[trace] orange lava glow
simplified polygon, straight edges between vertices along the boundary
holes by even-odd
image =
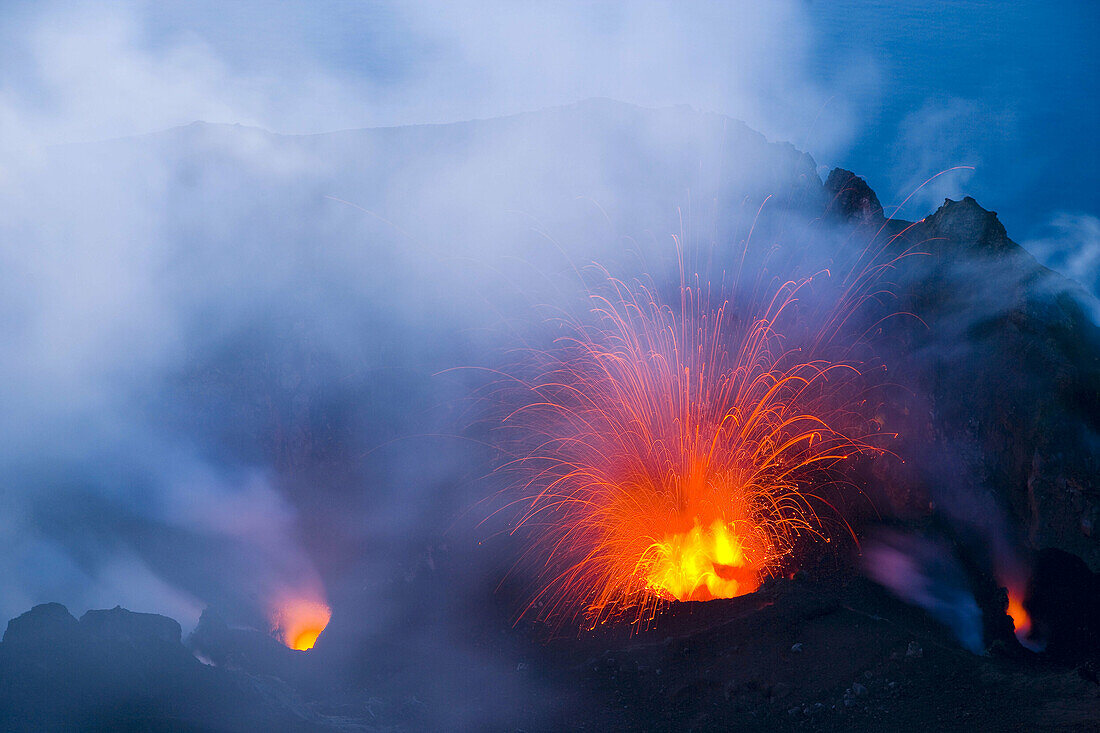
[[[1016,589],[1009,588],[1008,597],[1008,606],[1007,613],[1013,622],[1017,638],[1026,646],[1030,646],[1028,638],[1031,632],[1031,620],[1029,615],[1025,609],[1023,603],[1023,593]]]
[[[319,636],[327,626],[331,616],[331,609],[322,602],[306,599],[287,599],[278,605],[273,615],[273,633],[289,648],[302,651],[310,649],[314,646]]]
[[[651,549],[653,555],[647,577],[649,587],[657,593],[679,600],[705,600],[734,597],[754,590],[759,586],[758,572],[747,561],[742,541],[722,519],[717,519],[707,528],[700,527],[698,519],[689,532],[668,535],[661,541],[654,543]]]
[[[532,396],[503,423],[527,437],[526,447],[505,468],[520,473],[520,515],[512,531],[528,530],[536,537],[528,555],[540,578],[525,612],[546,621],[581,616],[591,625],[613,621],[646,622],[664,602],[728,598],[755,591],[766,576],[775,572],[801,536],[828,539],[817,512],[824,501],[815,490],[836,479],[838,464],[871,448],[859,364],[826,358],[830,342],[858,295],[840,298],[802,348],[787,345],[781,324],[794,322],[800,293],[811,286],[812,278],[780,284],[758,310],[733,314],[728,300],[705,285],[681,283],[678,304],[666,304],[652,289],[608,278],[606,293],[594,295],[591,323],[565,322],[567,332],[550,351],[537,353],[538,373],[524,383]]]

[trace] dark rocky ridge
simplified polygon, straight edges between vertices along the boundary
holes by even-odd
[[[872,224],[881,224],[885,222],[884,211],[875,193],[864,180],[850,171],[837,168],[831,171],[824,185],[825,193],[832,196],[826,212],[847,220]]]
[[[984,657],[962,651],[946,629],[863,579],[833,575],[819,579],[772,580],[755,594],[725,601],[679,604],[639,634],[616,628],[540,645],[514,661],[518,678],[545,677],[559,690],[533,713],[519,708],[497,724],[508,730],[818,730],[975,730],[1090,731],[1100,724],[1095,666],[1073,670],[998,644]],[[252,656],[245,669],[232,662],[218,668],[199,663],[181,643],[167,641],[160,632],[175,625],[171,619],[117,609],[89,613],[111,615],[110,633],[101,636],[102,625],[79,623],[58,604],[45,604],[12,621],[0,649],[0,724],[6,730],[422,730],[438,728],[448,712],[426,709],[414,691],[395,700],[380,698],[369,687],[323,691],[310,684],[327,662],[317,651],[297,654],[293,664],[264,665],[273,655]],[[493,705],[491,690],[482,690],[487,705]],[[247,646],[263,646],[260,634]],[[240,638],[228,646],[240,650]]]
[[[1095,530],[1100,511],[1100,330],[1081,303],[1091,297],[1075,283],[1045,268],[1010,238],[994,212],[985,210],[971,197],[950,201],[917,223],[883,219],[877,198],[862,179],[839,169],[832,172],[824,188],[833,196],[833,211],[862,227],[882,230],[882,236],[899,236],[895,250],[914,245],[920,254],[901,260],[896,278],[902,308],[921,318],[890,334],[903,342],[885,357],[895,382],[909,391],[891,404],[909,467],[891,466],[899,472],[877,477],[889,493],[893,510],[928,513],[927,503],[947,500],[946,511],[964,514],[975,506],[949,505],[969,493],[991,498],[985,508],[1005,511],[1011,526],[996,528],[1010,545],[1020,544],[1034,551],[1053,547],[1082,557],[1094,572],[1100,570],[1100,537]]]
[[[0,728],[11,731],[72,730],[313,730],[321,718],[302,704],[292,690],[275,678],[246,676],[202,664],[181,644],[179,623],[155,614],[134,613],[120,608],[87,612],[78,622],[61,604],[42,604],[9,622],[0,650]]]

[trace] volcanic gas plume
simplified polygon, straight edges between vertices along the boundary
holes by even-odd
[[[289,648],[302,651],[310,649],[314,646],[319,636],[327,626],[331,616],[331,610],[327,604],[311,596],[287,594],[274,605],[271,615],[272,633]]]
[[[605,287],[592,294],[591,319],[564,321],[568,335],[534,357],[539,365],[527,381],[528,399],[503,422],[522,436],[524,446],[505,468],[518,474],[520,516],[514,526],[534,536],[527,556],[540,580],[524,613],[552,622],[582,615],[590,625],[618,620],[646,622],[663,602],[735,597],[756,590],[764,577],[777,571],[802,537],[830,540],[818,512],[828,505],[821,490],[836,484],[842,464],[857,454],[877,450],[868,442],[874,434],[861,363],[845,357],[855,352],[841,338],[879,269],[861,266],[833,282],[834,299],[824,307],[805,307],[801,301],[831,277],[829,272],[755,288],[755,304],[737,301],[738,292],[682,275],[677,297],[664,300],[655,287],[607,278]]]

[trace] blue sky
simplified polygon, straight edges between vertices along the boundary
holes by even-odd
[[[999,213],[1017,239],[1029,237],[1057,209],[1096,211],[1100,186],[1100,140],[1097,135],[1100,106],[1096,83],[1100,75],[1100,5],[1089,2],[995,2],[975,0],[947,3],[843,1],[811,4],[810,16],[823,42],[814,63],[826,67],[834,50],[871,49],[871,58],[886,81],[877,99],[867,99],[860,108],[861,131],[852,147],[841,156],[845,164],[870,174],[886,194],[903,192],[911,181],[951,165],[972,164],[978,168],[963,189]]]

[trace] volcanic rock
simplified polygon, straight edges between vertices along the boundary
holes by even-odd
[[[304,655],[286,647],[268,634],[248,628],[231,628],[215,610],[207,609],[202,614],[196,628],[188,638],[187,643],[192,650],[222,667],[260,674],[272,674],[285,678],[302,669],[294,663],[294,658]]]
[[[874,224],[885,223],[882,207],[877,196],[864,179],[847,170],[836,168],[831,171],[824,185],[825,194],[833,196],[828,208],[829,213],[844,219]]]
[[[886,458],[875,463],[867,480],[894,517],[938,521],[971,556],[966,563],[988,566],[990,557],[980,557],[993,545],[1026,547],[1024,553],[1054,547],[1082,558],[1094,572],[1100,570],[1100,538],[1092,529],[1100,514],[1100,330],[1083,304],[1091,297],[1081,287],[1044,267],[1008,236],[997,215],[968,197],[947,201],[931,215],[917,222],[890,220],[881,227],[898,259],[894,274],[896,302],[878,314],[909,313],[917,317],[895,320],[878,347],[897,391],[881,407],[885,429],[900,435],[893,451],[906,457],[905,464]],[[848,181],[848,171],[834,171],[829,180]]]
[[[966,196],[960,201],[946,199],[943,205],[933,214],[923,220],[923,228],[929,237],[937,241],[942,240],[967,248],[966,256],[994,254],[1023,254],[1022,248],[1010,240],[1004,227],[999,220],[995,212],[985,210],[971,196]],[[1038,264],[1033,262],[1032,269]]]
[[[2,642],[9,645],[30,646],[67,642],[79,638],[79,623],[62,604],[54,603],[47,603],[35,606],[30,610],[8,622]]]
[[[321,717],[302,706],[291,690],[265,681],[203,665],[180,642],[180,625],[174,620],[153,614],[134,613],[121,608],[86,613],[79,622],[62,605],[54,603],[40,605],[9,622],[0,650],[0,728],[7,731],[72,730],[123,730],[172,729],[299,730],[314,729]]]
[[[1045,644],[1046,652],[1052,657],[1074,663],[1084,659],[1086,664],[1100,662],[1100,573],[1091,573],[1081,559],[1057,549],[1045,549],[1038,554],[1030,589],[1029,607],[1039,640]]]
[[[720,601],[675,604],[649,628],[631,634],[603,630],[586,639],[555,642],[551,647],[552,668],[569,668],[569,659],[601,706],[556,721],[559,728],[650,730],[798,730],[812,718],[814,730],[943,730],[1004,729],[1055,730],[1095,724],[1095,686],[1072,671],[1056,667],[1030,666],[1012,658],[974,655],[959,648],[949,631],[923,612],[898,601],[866,580],[833,578],[804,582],[777,580],[753,595]],[[613,670],[577,659],[597,647],[620,662]],[[790,647],[792,638],[803,638],[821,653],[786,656],[775,652]],[[915,641],[925,652],[919,657],[905,657]],[[657,664],[665,671],[659,678],[644,672]],[[696,651],[687,658],[677,651],[687,645]],[[632,671],[620,665],[624,658],[637,662]]]
[[[114,642],[124,641],[133,644],[156,642],[170,647],[181,645],[181,628],[178,622],[173,619],[155,614],[135,613],[117,606],[110,610],[90,610],[81,617],[80,624],[91,633]]]

